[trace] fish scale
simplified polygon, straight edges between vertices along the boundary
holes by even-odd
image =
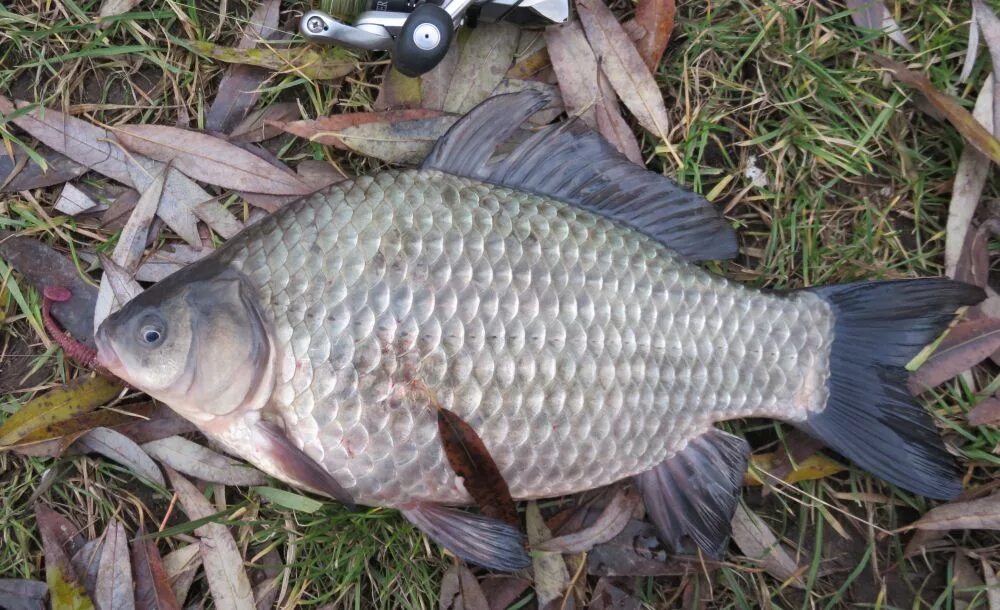
[[[544,497],[599,486],[651,468],[678,451],[715,421],[751,415],[799,419],[826,400],[822,391],[801,396],[804,377],[825,379],[832,317],[827,306],[809,294],[786,297],[762,295],[701,271],[645,235],[551,199],[436,172],[386,171],[295,203],[256,224],[226,247],[227,261],[246,274],[259,292],[279,343],[279,373],[269,410],[283,421],[293,441],[324,466],[361,503],[394,505],[419,500],[461,504],[471,500],[448,466],[438,435],[433,401],[456,413],[480,433],[516,498]]]

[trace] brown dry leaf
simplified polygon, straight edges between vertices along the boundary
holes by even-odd
[[[485,444],[473,428],[458,416],[439,405],[437,409],[437,422],[438,430],[446,456],[452,469],[458,477],[462,478],[465,489],[473,498],[483,514],[519,528],[517,511],[508,486]]]
[[[622,116],[619,105],[606,76],[602,72],[598,77],[598,84],[601,95],[600,101],[596,109],[596,115],[598,130],[612,145],[634,163],[640,166],[644,166],[644,162],[637,138]]]
[[[206,115],[205,129],[211,132],[232,133],[235,125],[243,119],[260,96],[259,88],[269,76],[268,71],[254,66],[234,65],[227,72],[220,83],[214,99]],[[265,0],[257,6],[237,48],[245,49],[254,48],[259,40],[271,38],[277,31],[280,9],[280,0]]]
[[[228,139],[235,143],[250,143],[261,142],[277,136],[283,132],[278,124],[296,120],[300,117],[300,110],[298,104],[293,102],[280,102],[252,112],[238,125],[233,129]]]
[[[225,456],[191,441],[178,436],[174,436],[144,444],[142,448],[148,455],[179,472],[209,482],[230,485],[245,486],[266,485],[269,481],[268,477],[254,468],[240,461]]]
[[[915,51],[882,0],[846,0],[846,6],[851,11],[851,18],[858,27],[873,30],[881,30],[892,40],[911,53]]]
[[[892,73],[897,80],[915,88],[927,98],[963,136],[971,144],[995,162],[1000,163],[1000,142],[952,97],[936,89],[926,76],[908,69],[902,64],[878,55],[873,55],[874,61]]]
[[[530,80],[535,78],[543,71],[551,67],[552,63],[546,45],[520,58],[506,73],[507,78]],[[547,38],[547,32],[556,28],[555,26],[546,28],[545,33]]]
[[[38,164],[22,150],[15,148],[11,157],[7,150],[0,150],[0,193],[28,190],[62,184],[79,176],[88,171],[86,167],[53,150],[46,146],[39,146],[33,151],[45,161],[45,169]]]
[[[97,453],[122,465],[138,475],[165,487],[166,483],[159,469],[153,460],[133,441],[123,434],[107,428],[99,427],[91,430],[82,436],[76,441],[76,445],[84,448],[89,451]]]
[[[291,172],[280,169],[255,155],[233,144],[206,134],[164,125],[126,125],[115,128],[115,137],[127,148],[141,154],[163,162],[172,162],[177,169],[195,179],[227,188],[258,193],[281,195],[296,195],[307,194],[313,190]]]
[[[452,44],[441,62],[429,72],[421,76],[421,90],[422,108],[443,111],[447,99],[448,91],[458,63],[460,52],[457,44]]]
[[[204,563],[206,576],[215,606],[220,610],[256,610],[256,605],[241,553],[229,529],[223,524],[209,522],[195,529],[195,533],[201,538],[201,555]],[[167,472],[182,507],[191,520],[205,519],[216,512],[203,495],[186,479],[168,467]]]
[[[0,427],[0,447],[9,447],[21,442],[35,432],[55,423],[92,410],[117,396],[122,389],[121,385],[102,376],[91,376],[77,379],[64,386],[52,390],[26,403],[16,412],[8,417]]]
[[[1000,397],[992,396],[982,401],[969,411],[968,416],[969,424],[974,426],[993,425],[1000,424]]]
[[[340,168],[326,161],[314,160],[302,160],[296,167],[297,172],[303,180],[318,188],[322,188],[347,179],[349,178]]]
[[[487,600],[475,577],[463,563],[455,562],[442,578],[439,599],[439,610],[491,610]]]
[[[518,600],[522,598],[531,585],[530,581],[522,577],[499,575],[487,575],[479,584],[489,604],[489,610],[506,610]]]
[[[6,610],[44,610],[46,597],[48,593],[48,586],[43,582],[20,579],[0,579],[0,606]]]
[[[977,529],[996,530],[1000,529],[1000,493],[974,500],[951,502],[934,508],[905,529],[915,528],[925,530]]]
[[[746,557],[757,563],[770,574],[784,583],[797,588],[805,588],[799,574],[801,570],[796,561],[780,543],[767,525],[756,515],[739,503],[732,522],[732,536],[734,541]]]
[[[71,183],[67,183],[61,191],[59,197],[53,207],[57,211],[63,214],[74,216],[85,213],[101,211],[107,206],[102,206],[95,201],[86,193],[82,191]]]
[[[389,65],[385,71],[379,93],[373,105],[374,110],[379,111],[398,109],[407,109],[420,107],[422,99],[421,86],[421,77],[408,77]]]
[[[550,602],[559,598],[565,593],[570,584],[570,577],[566,563],[561,554],[537,551],[532,553],[534,584],[539,606],[543,607]],[[527,505],[525,514],[527,535],[531,548],[551,538],[551,534],[544,521],[536,502],[531,500]]]
[[[664,142],[668,140],[669,120],[660,91],[652,74],[619,22],[604,3],[600,0],[577,0],[578,13],[584,30],[603,72],[622,101],[640,124]]]
[[[953,607],[957,610],[966,610],[975,599],[980,596],[985,586],[984,582],[977,573],[972,563],[960,549],[954,553],[952,560],[952,576],[951,583],[953,587]]]
[[[340,138],[348,149],[361,154],[391,163],[407,165],[415,165],[423,160],[436,142],[459,118],[454,115],[443,116],[392,123],[369,123],[347,128],[340,132]]]
[[[620,487],[595,522],[582,530],[545,541],[533,546],[533,550],[567,553],[575,553],[586,552],[596,545],[607,542],[622,532],[630,520],[633,513],[640,502],[640,497]]]
[[[131,544],[131,563],[135,581],[135,598],[137,607],[141,610],[180,610],[180,605],[171,587],[155,540],[145,538],[145,532],[140,530]]]
[[[997,578],[996,573],[993,567],[987,559],[982,559],[981,562],[986,589],[986,593],[989,610],[1000,610],[1000,583]]]
[[[92,597],[95,595],[98,573],[103,546],[105,539],[103,536],[87,542],[71,557],[71,562],[75,571],[82,578],[84,587],[88,595]]]
[[[669,42],[673,28],[676,11],[675,0],[640,0],[636,6],[634,23],[641,28],[642,34],[638,39],[634,39],[637,50],[651,72],[655,72]]]
[[[446,112],[461,114],[467,112],[487,98],[501,81],[512,64],[517,48],[520,32],[518,27],[509,23],[493,23],[480,26],[474,29],[461,29],[456,44],[459,50],[459,58],[444,101],[443,108]]]
[[[945,258],[946,272],[949,277],[955,277],[955,273],[972,219],[980,201],[991,166],[991,160],[973,146],[966,144],[961,155],[956,171],[949,208],[946,231]],[[976,100],[972,117],[990,133],[994,131],[993,115],[994,79],[991,74],[986,80]]]
[[[671,562],[668,553],[659,539],[655,527],[651,524],[633,519],[620,534],[607,543],[596,546],[587,556],[587,574],[602,576],[647,576],[676,575],[685,573],[688,569],[684,564]]]
[[[134,610],[136,606],[133,591],[134,584],[129,555],[127,537],[124,526],[115,519],[107,529],[99,566],[94,600],[98,610]]]
[[[214,251],[210,248],[194,248],[185,244],[178,244],[155,251],[145,258],[134,274],[136,280],[146,282],[158,282],[173,273],[197,261]]]
[[[198,569],[202,564],[200,544],[196,543],[181,547],[163,557],[163,565],[172,590],[179,604],[183,605]]]
[[[345,76],[358,69],[359,65],[357,58],[353,54],[341,47],[322,47],[300,44],[288,47],[269,46],[261,48],[245,49],[225,47],[205,41],[183,41],[184,45],[197,54],[223,62],[255,66],[280,73],[297,75],[307,79],[322,80],[334,80]]]
[[[142,193],[120,235],[112,255],[112,259],[129,273],[135,272],[146,246],[149,235],[149,229],[158,209],[167,174],[170,169],[169,163],[163,170]]]
[[[35,508],[37,525],[42,541],[45,562],[46,580],[49,591],[51,607],[56,609],[93,610],[94,606],[87,594],[78,575],[69,561],[67,543],[71,542],[66,527],[67,520],[43,505],[37,504]]]
[[[600,579],[595,587],[588,610],[639,610],[644,607],[639,600],[630,593],[612,583],[607,577]]]
[[[83,279],[74,263],[50,247],[32,238],[16,236],[0,230],[0,257],[19,273],[40,293],[46,286],[64,286],[73,294],[68,301],[53,303],[51,310],[53,316],[63,328],[77,340],[94,348],[94,332],[93,321],[98,289]],[[41,327],[34,327],[40,337],[47,335]]]
[[[934,387],[950,379],[980,363],[1000,348],[1000,319],[984,318],[975,320],[964,321],[951,328],[933,353],[919,369],[910,376],[909,387],[912,392],[918,393]]]
[[[953,279],[986,288],[988,284],[988,279],[990,263],[989,258],[989,232],[986,226],[970,227],[970,230],[965,232],[965,243],[962,247],[958,262],[953,271]]]
[[[595,110],[601,101],[601,92],[598,85],[599,70],[596,59],[579,22],[573,21],[562,25],[545,29],[545,35],[549,56],[558,79],[558,83],[568,115],[572,117],[577,115],[589,126],[594,129],[598,128]]]
[[[280,127],[287,132],[311,141],[347,150],[348,146],[340,139],[347,128],[375,123],[388,125],[420,119],[435,118],[449,115],[436,110],[420,109],[412,110],[393,110],[382,112],[369,112],[338,114],[307,120],[302,120],[280,123]]]

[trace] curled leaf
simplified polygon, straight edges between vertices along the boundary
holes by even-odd
[[[610,540],[623,531],[640,501],[639,495],[629,493],[624,489],[619,489],[594,523],[578,532],[551,539],[534,546],[535,550],[566,553],[576,553],[589,551],[592,547]]]
[[[996,494],[975,500],[951,502],[934,508],[908,527],[925,530],[979,529],[992,530],[1000,530],[1000,494]]]

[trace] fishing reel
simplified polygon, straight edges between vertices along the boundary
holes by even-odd
[[[300,31],[304,38],[313,42],[374,51],[391,50],[394,67],[407,76],[418,76],[431,70],[444,58],[454,37],[456,29],[464,24],[489,23],[505,21],[524,26],[542,27],[567,22],[569,15],[569,0],[369,0],[368,10],[359,15],[354,25],[348,25],[321,11],[314,10],[306,13],[300,21]]]

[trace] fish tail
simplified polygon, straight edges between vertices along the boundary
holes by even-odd
[[[961,487],[953,458],[948,454],[930,415],[916,401],[907,388],[908,374],[904,367],[920,350],[939,336],[953,319],[958,308],[980,302],[985,296],[983,290],[974,286],[942,278],[893,281],[863,282],[817,288],[808,290],[825,300],[833,310],[834,320],[827,402],[824,408],[809,415],[802,428],[863,468],[906,490],[936,499],[952,499],[960,493]]]

